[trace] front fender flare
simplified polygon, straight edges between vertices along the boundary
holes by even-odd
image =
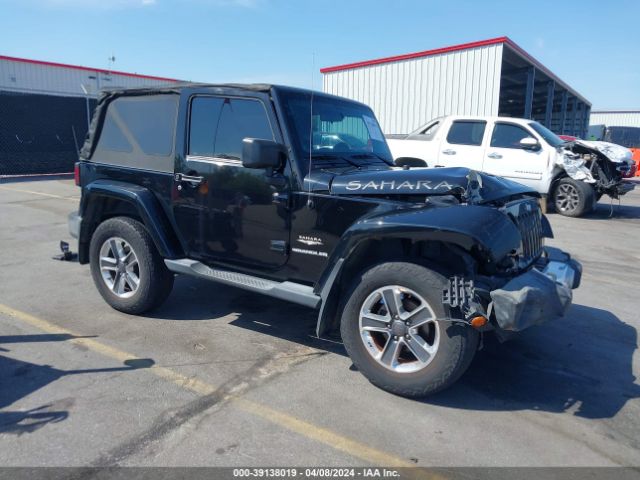
[[[317,324],[317,335],[321,336],[332,322],[337,308],[335,298],[338,293],[341,273],[350,256],[364,240],[379,240],[393,238],[415,241],[437,241],[458,246],[466,251],[481,255],[485,263],[496,263],[520,245],[521,237],[517,227],[506,214],[494,208],[468,205],[441,208],[427,207],[383,213],[364,218],[357,222],[344,233],[316,287],[316,291],[321,297],[322,301]]]

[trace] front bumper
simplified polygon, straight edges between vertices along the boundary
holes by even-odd
[[[82,218],[80,216],[77,211],[73,211],[68,214],[68,227],[70,235],[74,238],[78,239],[79,235]]]
[[[500,329],[515,332],[564,316],[572,301],[572,290],[579,286],[581,279],[582,268],[579,262],[571,259],[570,255],[556,248],[545,247],[543,255],[534,268],[512,279],[500,288],[490,292],[491,300],[490,310],[491,316],[495,321]]]
[[[635,189],[636,184],[630,181],[623,181],[616,185],[616,192],[618,196],[621,196]]]

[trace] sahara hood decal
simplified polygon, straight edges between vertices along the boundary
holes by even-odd
[[[406,180],[402,182],[396,182],[395,180],[387,181],[382,180],[380,181],[371,180],[365,183],[359,180],[352,180],[346,184],[346,189],[350,191],[381,190],[407,190],[420,191],[443,190],[450,191],[456,187],[445,181],[443,181],[436,184],[429,180],[420,180],[413,182]]]
[[[326,177],[326,172],[312,172],[311,177],[305,179],[307,185],[312,186],[313,190],[328,189],[332,194],[343,195],[385,195],[402,194],[441,195],[454,194],[463,196],[471,203],[479,203],[517,194],[530,193],[535,196],[539,195],[530,188],[512,181],[463,168],[424,168],[376,170],[364,170],[333,175],[330,179]]]

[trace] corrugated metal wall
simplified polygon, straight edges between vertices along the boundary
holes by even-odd
[[[590,125],[622,126],[631,127],[640,127],[640,111],[607,112],[602,112],[592,111],[590,117]]]
[[[385,134],[408,133],[433,118],[448,114],[485,115],[497,115],[498,109],[503,44],[497,44],[424,57],[327,73],[323,73],[323,91],[360,101],[372,107]]]
[[[110,73],[95,70],[55,66],[36,63],[10,60],[0,58],[0,90],[16,92],[71,96],[85,96],[82,86],[94,97],[100,88],[108,88],[152,86],[165,85],[171,83],[166,80],[158,80],[149,78]]]

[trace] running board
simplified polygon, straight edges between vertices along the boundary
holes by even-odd
[[[318,308],[321,298],[313,292],[313,287],[291,282],[279,282],[245,274],[224,270],[214,269],[205,265],[201,262],[189,259],[180,259],[176,260],[164,259],[165,263],[169,270],[175,273],[192,275],[225,284],[256,292],[313,308]]]

